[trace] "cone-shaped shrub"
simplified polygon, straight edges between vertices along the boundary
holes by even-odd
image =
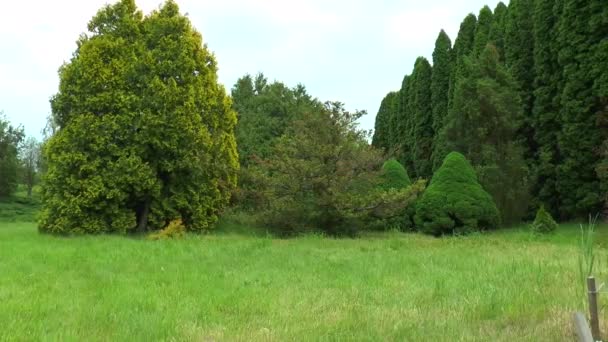
[[[381,187],[386,190],[393,189],[401,189],[405,188],[410,185],[411,185],[411,181],[404,166],[393,158],[388,160],[383,164],[381,178]]]
[[[550,213],[545,210],[544,205],[542,205],[537,212],[535,219],[531,227],[534,232],[541,233],[550,233],[556,230],[558,226],[552,217]]]
[[[446,234],[463,233],[494,228],[499,225],[499,212],[492,198],[482,187],[479,183],[474,169],[462,154],[453,152],[446,156],[441,167],[435,173],[428,188],[417,203],[415,221],[417,226],[422,232],[436,236]]]

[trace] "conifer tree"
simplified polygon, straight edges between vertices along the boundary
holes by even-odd
[[[559,53],[558,62],[562,75],[560,94],[560,111],[561,131],[559,137],[559,149],[561,153],[562,161],[558,167],[558,190],[562,203],[560,213],[563,218],[583,218],[600,211],[603,195],[596,170],[599,159],[598,150],[602,143],[602,132],[597,128],[598,113],[600,108],[598,99],[594,94],[594,86],[596,74],[593,59],[596,48],[605,38],[593,30],[598,27],[592,25],[601,7],[595,6],[593,1],[564,0],[558,23],[557,45]]]
[[[448,96],[450,80],[450,76],[452,67],[452,55],[451,40],[442,29],[435,43],[435,48],[433,54],[433,66],[431,84],[431,98],[433,117],[432,127],[434,134],[432,162],[433,162],[433,170],[437,169],[443,160],[444,156],[444,146],[437,138],[440,136],[436,133],[442,129],[444,119],[447,114],[448,106]]]
[[[521,107],[514,80],[500,62],[496,48],[489,44],[478,59],[466,59],[462,77],[456,85],[453,107],[449,111],[442,133],[449,150],[463,153],[475,168],[478,174],[480,183],[492,196],[501,213],[504,224],[514,223],[521,219],[527,209],[528,171],[522,156],[522,150],[516,138],[516,133],[521,114]]]
[[[409,105],[412,111],[413,125],[413,141],[411,145],[413,152],[412,156],[417,177],[427,178],[432,174],[432,165],[431,160],[433,140],[434,133],[433,128],[433,119],[431,103],[431,90],[432,68],[430,64],[426,58],[419,57],[416,61],[412,75],[410,94],[411,96]]]
[[[475,57],[479,56],[489,42],[490,38],[491,29],[493,25],[493,14],[491,9],[486,5],[480,11],[478,17],[477,24],[475,29],[475,33],[473,45],[473,56]]]
[[[501,62],[504,62],[505,37],[506,23],[508,10],[506,5],[502,2],[499,2],[494,10],[494,15],[490,31],[489,38],[489,43],[493,44],[498,50]]]
[[[190,231],[200,231],[210,229],[221,209],[228,203],[230,192],[236,184],[238,161],[234,136],[236,116],[231,107],[231,101],[217,79],[217,62],[187,18],[179,13],[178,6],[171,0],[145,18],[132,0],[122,0],[116,4],[104,6],[89,23],[89,33],[81,36],[71,61],[61,67],[59,93],[52,98],[53,121],[58,124],[58,130],[45,144],[44,154],[48,169],[44,179],[42,192],[43,204],[39,225],[40,232],[63,234],[144,231],[161,229],[174,219],[181,219]]]
[[[558,134],[561,126],[559,117],[558,94],[560,79],[560,71],[557,62],[556,36],[557,18],[554,14],[555,0],[537,0],[535,4],[534,17],[534,63],[535,67],[534,92],[534,101],[532,115],[534,134],[534,139],[538,145],[538,150],[535,156],[533,171],[533,181],[532,194],[537,201],[545,204],[545,209],[555,216],[559,213],[560,203],[557,188],[557,176],[556,169],[560,162],[560,155],[558,145]]]
[[[464,58],[470,54],[473,49],[475,33],[477,22],[477,17],[473,14],[468,14],[460,25],[458,34],[453,47],[453,66],[451,71],[449,92],[448,107],[451,107],[451,102],[453,99],[456,81],[460,77],[459,73],[462,68]]]
[[[533,167],[533,160],[538,148],[534,138],[532,108],[534,100],[533,94],[534,72],[534,27],[533,18],[534,10],[533,1],[527,0],[511,0],[509,4],[506,23],[505,40],[505,58],[506,64],[517,83],[519,95],[522,101],[523,120],[518,131],[518,136],[523,142],[524,154],[529,166]]]
[[[385,151],[390,151],[392,147],[390,141],[390,123],[391,117],[394,113],[394,101],[398,94],[397,92],[389,92],[384,98],[381,103],[381,105],[375,119],[375,125],[374,134],[372,140],[372,145]]]

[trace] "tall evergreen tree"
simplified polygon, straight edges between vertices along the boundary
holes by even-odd
[[[392,147],[390,139],[390,122],[395,110],[394,102],[398,97],[398,92],[389,92],[382,101],[377,115],[375,119],[375,125],[374,134],[372,140],[372,145],[385,151],[391,151]]]
[[[433,116],[432,121],[432,127],[435,134],[433,143],[433,154],[432,156],[433,170],[436,170],[441,164],[446,153],[442,142],[437,138],[441,136],[437,134],[442,129],[444,119],[447,114],[448,108],[448,96],[450,81],[450,77],[452,66],[452,54],[451,39],[442,29],[435,43],[435,48],[433,54],[433,66],[431,84],[431,99]]]
[[[489,44],[478,59],[465,59],[463,77],[457,82],[454,98],[454,103],[446,118],[446,123],[442,132],[450,151],[462,152],[471,162],[477,171],[481,183],[494,199],[501,213],[504,224],[514,223],[521,219],[527,208],[527,168],[523,159],[521,147],[516,138],[516,132],[521,114],[521,105],[514,80],[500,62],[497,49]]]
[[[473,56],[477,57],[484,50],[490,39],[490,35],[493,24],[493,14],[491,9],[486,5],[480,11],[477,22],[474,39],[473,46]]]
[[[60,91],[51,101],[54,120],[58,125],[58,131],[46,142],[44,153],[48,169],[42,188],[43,205],[39,225],[39,231],[53,233],[91,233],[141,231],[163,228],[170,220],[181,219],[189,230],[198,231],[210,229],[221,209],[227,204],[231,191],[236,184],[238,161],[234,136],[235,114],[231,108],[231,101],[217,79],[217,64],[211,52],[203,45],[201,36],[171,0],[144,18],[132,0],[122,0],[116,4],[104,6],[89,23],[89,33],[80,37],[71,61],[60,69]]]
[[[416,176],[426,178],[432,175],[432,166],[431,159],[434,133],[433,128],[433,120],[431,94],[432,67],[427,59],[423,57],[419,57],[416,61],[412,75],[412,83],[410,91],[411,97],[410,107],[412,110],[413,122],[413,157]]]
[[[504,62],[504,54],[505,44],[504,40],[505,38],[506,24],[508,9],[506,5],[502,1],[499,2],[494,10],[494,15],[490,31],[489,38],[489,43],[493,44],[497,49],[498,53],[499,51],[500,60]]]
[[[399,98],[397,106],[397,115],[393,116],[391,135],[397,158],[404,166],[408,170],[408,174],[412,175],[416,175],[414,164],[413,154],[414,138],[414,120],[412,108],[413,96],[412,86],[413,80],[413,76],[407,74],[403,79],[402,86],[399,92]]]
[[[518,136],[524,143],[524,156],[532,168],[534,157],[538,148],[534,138],[532,110],[534,99],[533,95],[534,73],[534,25],[533,21],[534,7],[534,1],[528,0],[511,0],[509,4],[506,24],[505,39],[505,57],[506,65],[517,82],[520,97],[522,101],[523,120],[518,131]]]
[[[453,100],[453,96],[457,79],[460,77],[459,73],[462,68],[464,58],[472,52],[474,44],[474,40],[477,22],[476,15],[472,14],[467,15],[461,24],[458,34],[453,47],[453,66],[451,71],[449,92],[448,107],[451,107],[451,101]]]
[[[562,201],[561,212],[562,218],[584,217],[599,212],[604,197],[596,171],[598,160],[598,148],[602,142],[602,133],[597,126],[598,114],[600,108],[598,98],[594,95],[595,71],[593,59],[596,48],[606,37],[591,30],[597,28],[590,24],[595,22],[596,10],[601,10],[601,6],[595,6],[596,1],[564,0],[558,24],[557,46],[559,50],[558,61],[562,76],[560,95],[560,113],[561,129],[559,137],[559,149],[563,160],[558,167],[558,191]]]
[[[534,101],[532,113],[532,118],[534,134],[534,139],[538,146],[538,150],[535,156],[533,171],[533,181],[532,194],[537,202],[542,205],[554,216],[558,216],[560,205],[559,195],[557,191],[557,176],[556,169],[560,162],[560,156],[558,144],[558,134],[561,126],[559,116],[558,94],[560,79],[560,71],[557,62],[556,36],[557,18],[554,14],[556,0],[536,0],[534,12],[534,63],[535,67],[534,92]]]

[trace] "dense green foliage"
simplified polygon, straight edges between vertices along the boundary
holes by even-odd
[[[588,217],[608,207],[608,152],[608,72],[608,8],[603,0],[511,0],[508,5],[499,2],[493,13],[486,5],[477,16],[468,14],[461,25],[449,58],[443,56],[449,38],[440,36],[435,46],[431,86],[432,102],[426,116],[433,116],[433,167],[437,167],[444,156],[452,150],[462,151],[475,167],[484,186],[494,196],[506,224],[517,221],[527,212],[528,217],[542,202],[550,213],[562,220]],[[428,143],[428,136],[418,134],[421,120],[412,102],[421,90],[412,85],[415,76],[405,76],[400,92],[400,105],[391,118],[381,117],[384,123],[376,128],[375,135],[386,136],[388,132],[397,132],[384,148],[388,153],[403,162],[411,175],[419,175],[419,165],[426,165],[417,147]],[[483,136],[481,140],[465,139],[456,150],[445,134],[446,119],[438,120],[442,112],[461,123],[456,135]],[[494,164],[504,176],[489,179],[479,166],[498,158],[504,160]],[[485,63],[483,55],[488,43],[494,47],[497,62]],[[523,179],[528,183],[501,199],[496,195]],[[447,96],[441,95],[446,91],[438,84],[444,84],[445,70],[450,70]],[[508,140],[489,141],[497,130],[503,139],[508,131]],[[487,74],[482,77],[471,76],[474,69]],[[467,151],[478,150],[484,161]],[[530,202],[524,194],[526,187],[530,194]],[[488,113],[498,121],[488,120]],[[513,180],[509,183],[502,182],[508,178]]]
[[[260,160],[256,166],[250,166],[250,172],[257,174],[254,184],[255,191],[262,194],[256,210],[263,224],[281,235],[292,235],[307,232],[319,231],[333,235],[353,235],[373,224],[375,219],[382,220],[402,215],[404,210],[424,188],[424,182],[420,181],[410,187],[386,190],[379,186],[382,162],[382,155],[366,142],[367,134],[357,128],[356,121],[363,113],[345,111],[341,104],[328,102],[323,110],[305,113],[289,124],[284,135],[274,143],[270,158]]]
[[[17,186],[19,179],[19,146],[24,137],[23,129],[20,127],[13,127],[2,112],[0,112],[0,198],[12,195],[17,188]]]
[[[200,231],[209,229],[228,200],[231,189],[235,186],[238,161],[233,130],[237,119],[224,89],[217,83],[217,65],[214,57],[202,43],[201,35],[194,30],[187,17],[180,14],[176,3],[169,1],[145,18],[137,9],[133,0],[124,0],[101,9],[88,25],[89,33],[81,35],[72,59],[60,69],[60,91],[51,99],[53,120],[59,128],[45,145],[44,154],[48,170],[44,178],[42,193],[43,205],[39,226],[41,232],[60,233],[87,233],[143,231],[161,229],[172,220],[180,218],[189,230]]]
[[[450,78],[452,66],[452,49],[450,39],[446,33],[442,30],[439,35],[435,43],[435,47],[433,53],[433,61],[431,85],[432,128],[434,133],[440,132],[443,126],[445,117],[448,111],[448,98],[450,83]],[[439,167],[445,154],[444,150],[445,146],[444,142],[434,139],[433,142],[433,151],[432,155],[433,171]]]
[[[262,73],[253,78],[248,74],[238,80],[232,89],[233,107],[238,114],[238,123],[236,127],[236,138],[240,161],[241,165],[246,166],[250,163],[252,158],[267,158],[271,153],[272,145],[276,139],[283,135],[289,123],[306,112],[322,109],[322,103],[308,95],[304,86],[300,85],[290,88],[280,82],[269,83]]]
[[[374,130],[379,133],[373,136],[372,145],[378,148],[385,150],[391,146],[391,135],[390,128],[391,124],[390,121],[397,107],[396,102],[399,96],[398,92],[389,92],[382,101],[376,117]]]
[[[549,233],[553,232],[558,229],[558,224],[554,220],[549,212],[546,211],[543,205],[541,205],[536,214],[535,219],[531,226],[533,231],[539,233]]]
[[[457,81],[453,105],[448,114],[442,134],[448,150],[462,152],[476,169],[480,183],[492,196],[501,213],[503,222],[509,224],[520,221],[527,209],[528,187],[528,171],[524,161],[521,147],[515,135],[521,121],[521,108],[514,81],[499,61],[497,51],[492,45],[488,45],[478,59],[465,59],[461,78]]]
[[[496,228],[500,222],[499,212],[492,198],[480,185],[474,170],[464,156],[457,152],[453,152],[447,155],[444,162],[434,175],[428,187],[422,196],[417,202],[416,209],[415,221],[421,231],[432,235],[457,234]]]
[[[403,166],[403,165],[393,158],[388,160],[382,165],[381,182],[381,187],[386,190],[395,189],[399,190],[411,185],[411,181],[407,173],[407,171]]]

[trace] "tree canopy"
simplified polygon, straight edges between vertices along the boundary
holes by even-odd
[[[143,231],[161,229],[174,219],[181,219],[190,231],[208,230],[217,219],[217,214],[228,202],[231,189],[236,185],[236,172],[239,166],[234,135],[236,115],[231,108],[231,101],[217,80],[217,64],[213,55],[202,42],[201,36],[171,0],[144,17],[132,0],[122,0],[115,4],[105,6],[89,22],[87,34],[81,35],[72,59],[61,67],[59,92],[52,98],[52,120],[57,126],[57,131],[46,143],[43,151],[48,169],[43,182],[43,206],[39,226],[41,232],[60,233],[86,233]]]

